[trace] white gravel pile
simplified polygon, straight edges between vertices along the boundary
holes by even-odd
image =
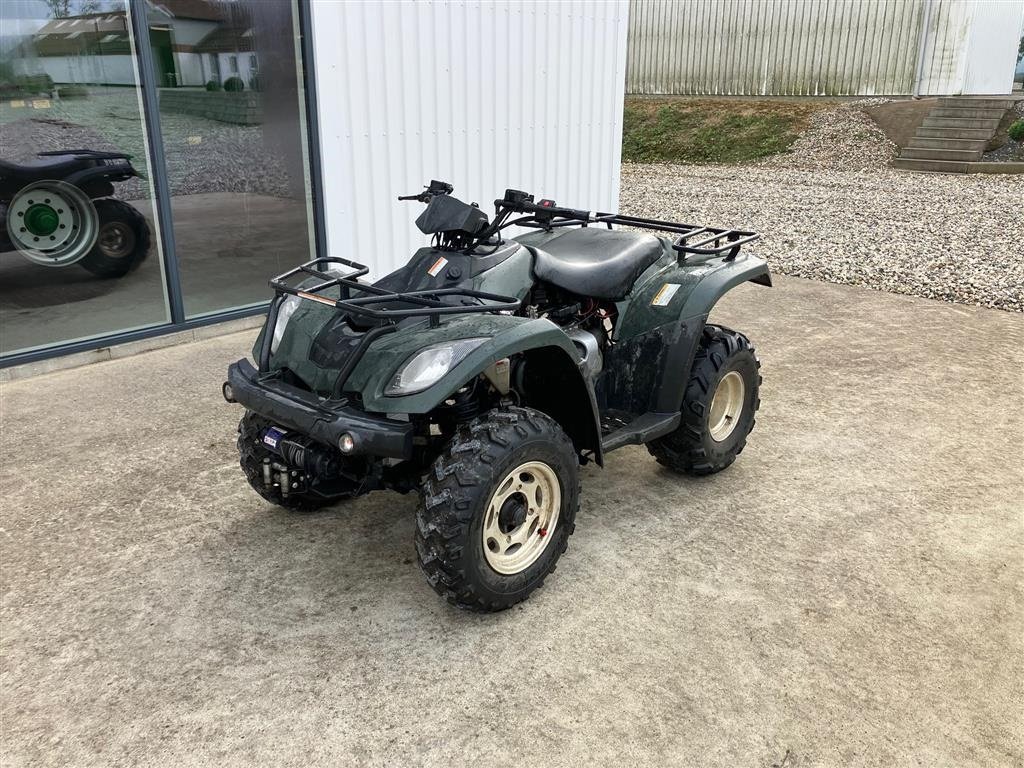
[[[1024,176],[919,174],[895,170],[886,166],[895,149],[870,119],[852,105],[824,112],[791,152],[751,166],[622,165],[620,209],[625,213],[701,224],[755,229],[763,236],[751,249],[768,260],[773,272],[824,281],[865,286],[879,290],[1014,311],[1024,311]]]
[[[1015,311],[1024,311],[1024,216],[1020,215],[1024,183],[1022,176],[913,174],[887,169],[864,172],[801,168],[649,165],[623,164],[620,209],[625,213],[695,223],[753,229],[763,234],[752,250],[768,260],[773,272],[820,280],[864,286],[880,290]]]
[[[857,170],[884,167],[898,154],[898,148],[861,108],[886,103],[890,99],[876,98],[844,103],[833,108],[816,113],[811,118],[807,129],[787,153],[767,158],[759,163],[770,167]]]

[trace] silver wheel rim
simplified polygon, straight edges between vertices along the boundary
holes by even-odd
[[[729,371],[720,381],[713,397],[708,418],[708,429],[713,440],[721,442],[728,438],[735,429],[743,410],[745,395],[745,384],[741,375],[736,371]]]
[[[482,544],[486,559],[491,568],[503,575],[517,574],[531,566],[546,549],[555,531],[559,517],[561,501],[560,483],[554,470],[544,462],[532,461],[520,465],[506,475],[498,485],[488,502],[482,527]]]
[[[103,255],[112,259],[119,259],[127,257],[134,250],[135,238],[134,232],[130,226],[124,222],[114,221],[103,225],[100,230],[97,242],[98,247]]]
[[[20,253],[34,263],[46,266],[60,267],[72,264],[83,258],[96,243],[99,227],[96,209],[89,197],[77,187],[60,181],[45,181],[31,184],[21,189],[12,199],[7,216],[7,228],[11,241]],[[51,209],[57,218],[54,230],[43,233],[31,229],[25,220],[33,210],[41,206]]]

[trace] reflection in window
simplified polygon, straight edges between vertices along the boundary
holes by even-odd
[[[168,86],[160,91],[160,121],[168,169],[175,239],[186,311],[191,316],[268,301],[268,278],[312,256],[311,220],[301,72],[296,53],[297,10],[294,2],[253,0],[165,0],[148,8],[151,43],[156,59],[165,55]]]
[[[156,241],[146,144],[127,12],[122,0],[3,0],[0,4],[0,28],[4,29],[0,51],[0,354],[168,322],[168,316],[159,247]]]

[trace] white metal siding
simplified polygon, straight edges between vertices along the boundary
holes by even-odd
[[[1015,3],[1002,0],[976,0],[974,22],[971,27],[968,43],[968,55],[964,70],[964,92],[974,94],[1005,94],[1011,91],[1019,41],[1024,34],[1024,1]]]
[[[734,95],[839,95],[912,94],[918,84],[922,94],[1008,93],[1011,87],[1017,35],[1024,12],[1023,0],[632,0],[630,11],[627,93],[641,94]]]
[[[369,263],[377,276],[401,266],[426,240],[411,223],[421,210],[420,204],[396,202],[397,195],[415,193],[432,178],[450,181],[461,200],[478,201],[487,212],[506,187],[522,189],[577,207],[612,210],[617,207],[628,0],[581,0],[553,3],[511,2],[341,2],[314,0],[312,7],[326,216],[330,254]]]

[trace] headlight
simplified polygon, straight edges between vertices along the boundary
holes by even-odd
[[[282,338],[287,325],[293,314],[300,305],[301,300],[296,296],[289,295],[282,303],[279,309],[278,315],[271,342],[271,353],[276,353],[279,344]]]
[[[426,348],[415,354],[398,370],[385,390],[385,395],[393,396],[413,394],[425,390],[439,380],[465,358],[471,351],[485,342],[488,338],[470,338],[441,343]]]

